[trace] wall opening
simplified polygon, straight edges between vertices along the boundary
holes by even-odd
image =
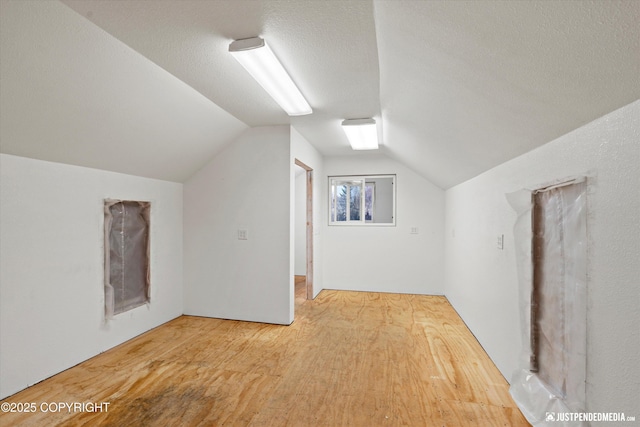
[[[518,254],[520,264],[530,264],[530,277],[521,276],[521,311],[530,315],[523,319],[524,362],[522,368],[514,377],[511,388],[512,395],[526,417],[534,425],[544,423],[549,415],[564,412],[579,412],[585,410],[586,376],[586,323],[587,317],[586,296],[587,274],[587,211],[586,196],[587,184],[585,179],[576,179],[567,182],[538,189],[529,193],[529,206],[528,211],[530,236],[515,229],[516,240],[530,239],[530,252]]]
[[[105,314],[107,319],[124,312],[149,302],[150,298],[150,271],[149,264],[150,242],[149,234],[150,218],[150,203],[137,201],[105,200],[104,205],[105,243]]]

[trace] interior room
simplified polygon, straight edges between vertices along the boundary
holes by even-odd
[[[166,408],[164,423],[200,419],[208,425],[546,425],[598,425],[640,417],[640,47],[640,2],[632,0],[591,1],[229,0],[50,0],[0,0],[0,374],[1,424],[135,423],[117,403],[159,380],[183,400],[144,400]],[[250,65],[255,52],[276,60],[302,107],[278,98]],[[101,386],[103,380],[139,365],[147,370],[146,382]],[[64,410],[49,402],[87,402],[108,401],[110,411]],[[221,375],[203,382],[204,363],[217,353]],[[352,134],[366,135],[371,146],[356,146]],[[171,372],[157,352],[174,353]],[[370,367],[359,377],[347,375],[358,364]],[[71,387],[61,383],[84,376],[87,382]],[[188,399],[210,402],[196,411]],[[151,415],[149,404],[130,411]],[[391,379],[392,373],[406,368],[406,377]],[[465,365],[455,375],[447,363]],[[242,353],[256,358],[239,362]]]

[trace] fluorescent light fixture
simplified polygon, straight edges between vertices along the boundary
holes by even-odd
[[[290,116],[312,114],[312,109],[265,41],[259,37],[237,40],[229,44],[229,51],[236,59],[286,112]]]
[[[378,137],[375,119],[350,119],[342,121],[342,127],[351,145],[352,149],[357,150],[369,150],[378,149]]]

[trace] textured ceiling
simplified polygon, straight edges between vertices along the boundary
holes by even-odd
[[[58,2],[1,1],[0,6],[1,55],[0,62],[0,145],[2,153],[179,182],[186,180],[220,150],[248,127],[195,90]]]
[[[107,120],[98,130],[124,141],[143,141],[122,149],[133,165],[155,138],[163,142],[156,147],[157,162],[176,156],[176,149],[201,160],[186,160],[171,177],[160,174],[164,179],[182,180],[246,126],[290,123],[325,155],[368,155],[351,151],[338,125],[343,118],[375,117],[381,124],[382,152],[404,163],[440,187],[447,188],[528,151],[640,97],[640,1],[406,1],[402,0],[284,1],[175,1],[93,1],[63,0],[74,12],[57,2],[38,2],[2,8],[2,97],[11,92],[11,99],[2,101],[2,150],[6,153],[5,140],[30,139],[26,117],[39,127],[53,126],[55,136],[76,141],[86,138],[93,124],[87,112],[99,108]],[[314,109],[313,115],[289,118],[227,53],[229,41],[258,35],[266,38]],[[40,89],[44,109],[62,105],[55,125],[28,110],[37,100],[19,100],[19,92],[29,88]],[[90,149],[101,150],[90,144],[70,162],[96,167]],[[35,152],[44,151],[48,154],[30,156],[58,161],[56,148],[23,143]],[[116,133],[114,116],[141,118]],[[73,129],[77,121],[62,117],[64,113],[81,115],[81,129]],[[83,83],[84,101],[73,86],[74,79]],[[60,77],[69,93],[52,88]],[[171,107],[173,99],[179,99],[181,108]],[[149,126],[153,120],[162,124],[157,129]],[[136,93],[136,101],[130,106],[131,93]],[[158,171],[150,170],[147,176],[158,176]]]
[[[194,88],[221,107],[250,126],[292,123],[307,138],[327,154],[349,154],[351,150],[339,125],[343,118],[380,117],[377,46],[372,1],[273,1],[203,0],[103,1],[68,0],[64,3]],[[228,53],[229,43],[234,39],[263,36],[285,66],[313,108],[313,115],[290,118]]]
[[[386,147],[391,154],[441,187],[447,188],[554,139],[594,119],[640,98],[640,1],[505,1],[442,2],[438,1],[376,1],[375,11],[380,63],[381,88],[380,93]]]

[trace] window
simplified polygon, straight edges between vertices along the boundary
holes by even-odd
[[[105,222],[105,311],[107,318],[134,308],[149,302],[149,228],[150,202],[110,200],[105,200],[104,208]]]
[[[344,176],[329,177],[329,218],[329,225],[395,225],[395,175],[372,175],[370,176]]]

